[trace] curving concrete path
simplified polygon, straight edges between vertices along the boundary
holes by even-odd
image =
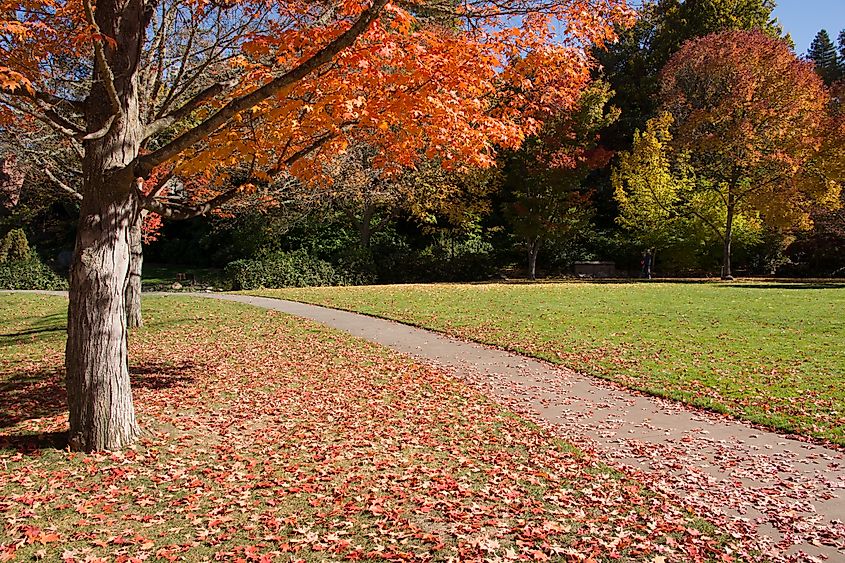
[[[442,367],[502,403],[562,437],[685,504],[695,512],[741,537],[753,538],[745,547],[760,551],[762,560],[824,561],[845,563],[845,452],[788,437],[669,401],[636,393],[622,387],[537,360],[388,320],[302,303],[245,295],[205,293],[159,295],[186,295],[243,303],[309,319]]]

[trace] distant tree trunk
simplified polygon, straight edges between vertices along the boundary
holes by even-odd
[[[370,203],[366,203],[364,209],[361,220],[358,224],[359,235],[362,248],[366,249],[370,247],[372,232],[372,220],[375,213],[375,206]]]
[[[94,16],[102,34],[112,42],[103,50],[108,68],[96,64],[85,109],[86,129],[98,134],[83,142],[83,195],[69,287],[68,334],[66,353],[66,382],[69,412],[69,444],[72,449],[84,451],[116,450],[134,442],[141,432],[135,418],[128,368],[126,310],[126,287],[129,279],[130,229],[138,214],[139,197],[131,164],[139,153],[144,131],[140,116],[137,71],[143,44],[143,30],[151,14],[145,8],[143,0],[128,0],[122,3],[98,3]]]
[[[655,276],[654,275],[655,268],[656,262],[656,248],[653,248],[652,251],[651,265],[650,272],[650,278]]]
[[[538,236],[532,239],[529,243],[528,254],[528,270],[529,280],[536,280],[536,264],[537,258],[541,244],[541,238]]]
[[[146,212],[142,210],[130,227],[129,236],[130,249],[129,276],[126,291],[126,316],[128,328],[136,328],[143,325],[141,306],[143,253],[142,228]]]
[[[368,201],[364,203],[360,219],[352,208],[346,210],[346,214],[359,234],[359,241],[361,249],[368,249],[370,246],[373,229],[372,221],[377,207],[372,203]]]
[[[731,270],[731,253],[732,231],[732,225],[734,217],[734,203],[733,198],[729,193],[727,211],[723,244],[723,256],[722,273],[721,278],[724,280],[732,280],[733,278]]]

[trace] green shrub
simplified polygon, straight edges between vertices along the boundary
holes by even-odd
[[[0,263],[0,289],[53,290],[66,290],[68,286],[67,281],[53,272],[50,268],[35,257],[24,260],[10,260]]]
[[[224,275],[231,282],[233,289],[245,289],[345,285],[346,281],[328,262],[310,256],[304,251],[300,250],[293,252],[278,252],[256,259],[237,260],[228,264],[224,270]]]
[[[8,261],[28,261],[31,257],[31,251],[24,231],[20,229],[12,229],[0,241],[0,263],[4,263]]]

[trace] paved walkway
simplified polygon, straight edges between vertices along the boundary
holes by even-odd
[[[306,318],[441,366],[567,440],[595,453],[611,464],[635,473],[639,479],[685,503],[702,516],[744,535],[751,532],[768,559],[845,561],[845,452],[796,440],[672,402],[644,395],[540,361],[387,320],[301,303],[245,295],[195,294],[200,296],[249,304]]]
[[[761,550],[764,560],[780,560],[845,562],[845,452],[800,441],[668,401],[644,395],[540,361],[387,320],[295,302],[241,295],[199,293],[190,295],[249,304],[306,318],[441,366],[500,402],[616,467],[623,468],[723,528],[751,540],[749,547]]]

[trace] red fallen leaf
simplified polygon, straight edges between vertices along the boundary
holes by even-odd
[[[15,553],[17,550],[14,545],[7,545],[9,546],[4,546],[0,548],[0,561],[12,561],[15,557]]]
[[[172,554],[168,548],[160,548],[156,553],[156,557],[162,558],[170,561],[174,561],[178,560],[178,556]]]
[[[534,561],[549,561],[549,557],[546,554],[539,550],[533,550],[532,552],[531,550],[531,555]]]
[[[24,531],[26,538],[26,544],[33,544],[37,542],[43,544],[50,542],[56,542],[60,540],[59,534],[53,533],[48,533],[44,532],[37,527],[31,526],[33,527],[26,527]]]
[[[50,542],[56,542],[60,540],[60,536],[56,533],[50,533],[46,534],[43,534],[39,537],[39,541],[43,544]]]

